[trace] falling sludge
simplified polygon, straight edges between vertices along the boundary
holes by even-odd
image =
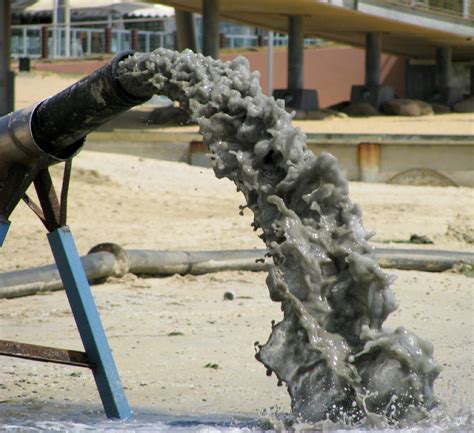
[[[121,63],[119,73],[122,85],[135,93],[153,91],[179,102],[199,123],[204,143],[209,146],[216,177],[231,179],[242,193],[254,215],[253,225],[267,246],[275,262],[266,279],[271,299],[280,303],[285,318],[273,326],[268,342],[258,347],[257,358],[287,386],[291,399],[293,414],[302,421],[380,419],[388,422],[419,419],[437,403],[432,384],[441,370],[433,358],[433,344],[402,327],[392,330],[383,329],[383,322],[397,308],[390,286],[392,280],[376,263],[363,225],[361,209],[348,198],[348,182],[342,175],[333,156],[327,153],[316,156],[306,148],[305,135],[291,124],[292,116],[285,111],[284,103],[262,94],[257,73],[250,73],[248,62],[241,57],[225,63],[187,51],[181,53],[160,49],[148,54],[136,54]]]

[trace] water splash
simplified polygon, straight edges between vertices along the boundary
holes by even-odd
[[[256,357],[288,387],[294,415],[305,421],[365,419],[375,426],[402,419],[417,420],[436,404],[432,385],[441,370],[433,359],[433,347],[430,343],[401,327],[393,331],[382,329],[383,321],[397,308],[390,286],[392,279],[376,264],[362,221],[361,209],[348,198],[348,185],[332,155],[326,153],[316,156],[306,148],[305,135],[291,124],[292,116],[285,111],[284,103],[262,94],[257,73],[251,73],[246,59],[239,57],[229,62],[223,62],[186,51],[181,53],[160,49],[148,54],[137,54],[122,62],[119,71],[123,86],[135,94],[153,91],[179,102],[199,123],[203,140],[211,150],[216,177],[232,179],[243,194],[254,215],[253,226],[267,246],[274,262],[267,279],[271,300],[281,303],[284,319],[273,327],[268,342],[260,347]]]

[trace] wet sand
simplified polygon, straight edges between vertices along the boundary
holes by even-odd
[[[246,413],[255,416],[265,409],[289,411],[289,398],[284,387],[277,387],[275,377],[266,377],[264,367],[254,359],[254,341],[265,342],[270,332],[270,322],[282,318],[278,306],[268,298],[264,273],[227,272],[196,277],[138,278],[131,275],[92,287],[131,405],[176,413]],[[238,216],[238,205],[244,202],[229,181],[216,179],[210,170],[179,164],[119,155],[107,155],[84,151],[75,161],[70,200],[70,224],[82,255],[99,242],[116,242],[127,248],[182,249],[195,250],[263,247],[250,226],[250,212]],[[389,318],[388,326],[405,325],[434,342],[436,359],[445,367],[434,387],[451,412],[472,407],[472,295],[473,279],[457,273],[434,274],[411,271],[395,271],[398,279],[392,286],[401,308]],[[411,187],[405,186],[351,183],[350,196],[363,207],[366,228],[378,232],[374,239],[379,242],[407,240],[413,232],[433,238],[436,248],[473,250],[467,239],[474,233],[474,190],[467,188]],[[2,358],[0,365],[0,400],[4,402],[25,403],[32,400],[40,402],[100,405],[91,374],[85,370]],[[74,349],[82,348],[63,292],[0,302],[0,338]],[[12,270],[52,262],[43,228],[24,204],[20,205],[11,218],[13,223],[4,248],[0,252],[0,271]],[[223,301],[223,293],[233,289],[238,297],[233,301]],[[59,180],[60,168],[54,168],[54,177]],[[208,363],[217,364],[217,368],[205,368]]]

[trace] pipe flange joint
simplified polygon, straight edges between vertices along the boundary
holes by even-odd
[[[130,267],[130,262],[129,257],[125,249],[123,249],[120,245],[113,243],[102,243],[93,247],[87,254],[91,254],[101,252],[106,252],[110,253],[114,255],[116,259],[113,269],[113,277],[121,277],[129,273]]]

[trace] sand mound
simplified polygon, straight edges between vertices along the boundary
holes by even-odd
[[[386,114],[392,115],[407,116],[415,117],[433,114],[434,113],[433,109],[430,104],[422,101],[409,99],[394,99],[384,103],[382,106],[382,111]]]
[[[471,96],[459,102],[454,105],[454,111],[461,113],[474,113],[474,96]]]
[[[359,102],[355,103],[352,103],[343,110],[343,112],[352,117],[363,116],[376,116],[380,115],[377,109],[373,107],[370,103],[364,102]]]
[[[455,240],[469,244],[474,244],[474,225],[472,220],[466,220],[462,215],[458,214],[455,218],[453,222],[449,224],[446,233],[447,238]]]
[[[306,114],[306,120],[321,120],[339,118],[348,118],[347,114],[331,109],[327,108],[325,109],[321,109],[312,111],[308,111]]]

